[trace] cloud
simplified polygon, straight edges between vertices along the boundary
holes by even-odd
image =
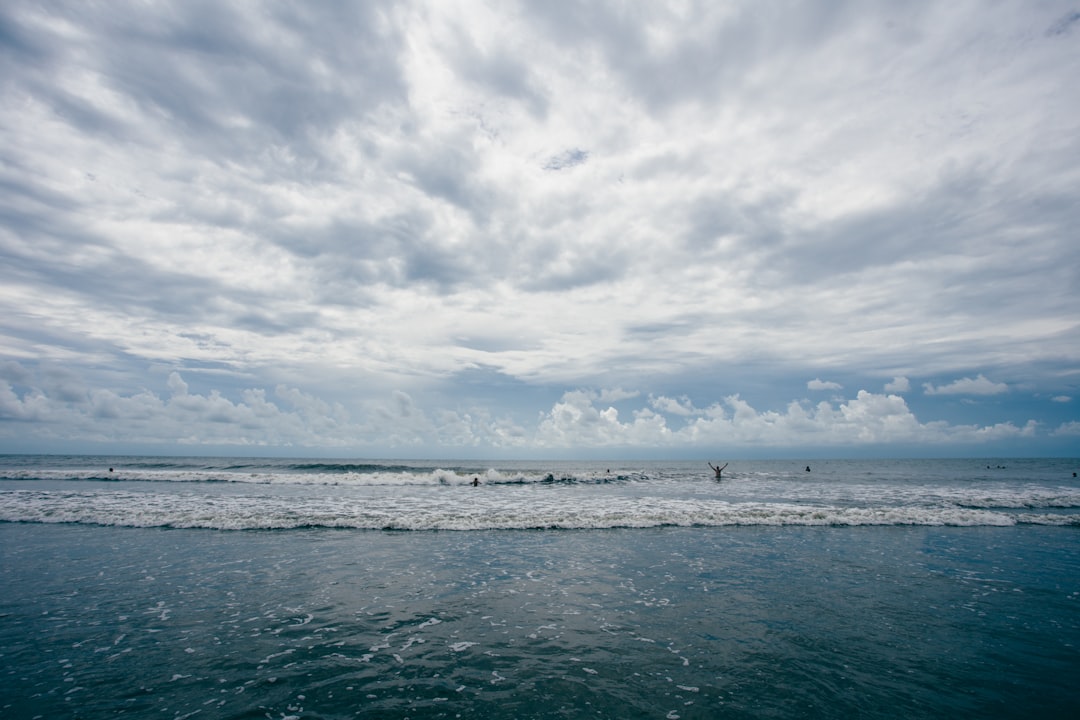
[[[1075,173],[1078,163],[1076,9],[1067,5],[998,4],[990,8],[916,1],[899,14],[884,6],[810,2],[778,14],[762,4],[700,6],[567,2],[451,5],[378,0],[334,6],[180,2],[52,5],[14,0],[0,4],[0,375],[9,436],[183,438],[187,441],[422,447],[544,447],[554,440],[613,443],[685,443],[823,432],[828,412],[789,399],[809,391],[839,391],[846,378],[893,376],[884,393],[909,392],[908,377],[935,378],[919,401],[920,416],[949,419],[945,430],[983,421],[951,397],[996,392],[1002,430],[1027,427],[1030,397],[1054,397],[1079,359]],[[833,412],[863,404],[832,398]],[[573,388],[610,388],[561,398]]]
[[[1080,421],[1071,421],[1062,424],[1051,433],[1054,437],[1080,437]]]
[[[538,445],[542,447],[620,447],[641,445],[645,437],[653,447],[849,447],[927,443],[935,445],[951,443],[979,444],[1035,436],[1037,423],[1030,421],[1020,426],[1007,422],[989,426],[951,425],[941,422],[921,423],[898,395],[880,395],[861,390],[853,400],[833,403],[824,402],[810,406],[791,401],[783,411],[759,411],[737,395],[730,396],[683,425],[670,426],[663,417],[645,408],[624,423],[614,409],[594,406],[595,395],[586,391],[569,392],[542,418],[537,430]],[[671,414],[689,416],[688,407],[667,399],[653,399],[651,403],[655,408]]]
[[[884,391],[892,393],[901,393],[910,391],[910,383],[907,377],[898,376],[884,386]]]
[[[1062,395],[1058,395],[1051,398],[1052,402],[1059,403],[1068,403],[1072,400],[1071,396]]]
[[[628,390],[620,388],[605,389],[600,391],[599,396],[599,401],[612,403],[635,398],[640,396],[640,391]]]
[[[279,395],[305,407],[293,413],[268,400],[261,389],[245,389],[238,400],[229,400],[216,389],[204,394],[191,393],[179,373],[174,372],[168,377],[169,399],[146,390],[129,395],[122,395],[106,390],[94,389],[72,396],[64,387],[34,388],[19,395],[6,382],[0,389],[0,418],[40,423],[39,436],[58,440],[112,443],[166,443],[253,446],[339,446],[355,441],[351,434],[361,428],[342,423],[340,412],[336,413],[321,402],[294,389],[279,388]],[[305,411],[313,406],[317,406],[317,412]]]
[[[17,385],[27,385],[31,383],[33,378],[32,373],[19,363],[14,361],[8,360],[0,364],[0,378]]]
[[[167,384],[168,389],[170,390],[173,396],[184,396],[188,394],[189,386],[182,378],[179,373],[174,371],[170,373]]]
[[[19,391],[6,382],[0,384],[0,420],[0,439],[17,437],[27,427],[36,427],[39,437],[80,442],[142,444],[179,443],[189,445],[319,448],[349,452],[373,449],[409,452],[421,448],[469,448],[475,451],[567,451],[609,448],[704,450],[719,447],[766,448],[834,447],[843,448],[962,444],[967,445],[1037,437],[1039,424],[1033,419],[1019,425],[1007,421],[987,426],[920,421],[900,396],[859,391],[854,399],[810,404],[792,400],[781,410],[758,410],[736,393],[700,409],[687,397],[650,396],[625,416],[608,402],[633,400],[642,394],[624,389],[615,393],[584,389],[569,391],[530,424],[493,416],[481,409],[465,412],[423,407],[406,391],[390,391],[385,397],[353,410],[286,385],[276,386],[273,399],[263,388],[241,388],[233,399],[214,388],[195,393],[177,371],[167,377],[168,398],[145,390],[126,395],[92,388],[72,400],[61,385],[47,390],[32,386]],[[1074,434],[1076,423],[1065,423],[1047,436],[1057,438]]]
[[[971,395],[996,395],[1005,393],[1009,391],[1008,385],[1004,383],[995,383],[980,374],[975,378],[964,378],[942,386],[936,386],[931,383],[924,383],[924,390],[927,395],[954,395],[958,394]]]
[[[1069,33],[1080,20],[1080,11],[1070,11],[1053,23],[1046,31],[1046,36],[1063,35]]]
[[[652,408],[659,412],[683,416],[689,416],[699,414],[700,411],[698,411],[688,397],[684,397],[676,399],[663,396],[649,397],[649,403]]]

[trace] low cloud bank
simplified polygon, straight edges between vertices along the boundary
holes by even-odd
[[[699,408],[688,397],[643,396],[635,391],[578,389],[566,392],[550,408],[539,412],[532,427],[511,417],[496,417],[483,408],[467,411],[420,407],[408,393],[390,390],[384,400],[352,410],[283,384],[272,389],[247,388],[230,399],[217,390],[193,394],[179,372],[169,374],[164,395],[145,390],[130,395],[84,387],[77,376],[45,372],[33,373],[15,365],[0,384],[0,437],[11,448],[20,438],[53,443],[59,449],[70,442],[171,444],[181,446],[218,446],[323,448],[362,452],[366,449],[507,451],[588,450],[602,448],[673,449],[820,447],[850,448],[898,445],[980,445],[1010,440],[1074,436],[1079,432],[1075,421],[1050,429],[1031,419],[1023,424],[958,425],[940,421],[921,422],[901,395],[860,390],[853,398],[822,401],[792,400],[781,410],[755,408],[736,393]]]

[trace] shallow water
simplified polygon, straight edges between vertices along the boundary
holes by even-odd
[[[1071,717],[1080,705],[1080,535],[1072,527],[709,527],[555,531],[410,532],[312,529],[240,532],[0,522],[0,708],[5,716],[104,718],[122,714],[159,717],[666,718],[757,717]]]

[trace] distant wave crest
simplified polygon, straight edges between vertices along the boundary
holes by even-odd
[[[150,466],[117,470],[10,469],[1,476],[0,480],[19,481],[96,481],[100,482],[233,483],[287,485],[367,486],[465,485],[476,480],[485,484],[597,484],[623,482],[641,478],[642,474],[587,473],[509,472],[492,469],[478,470],[431,468],[420,468],[404,465],[367,465],[310,463],[289,465],[269,471],[264,465],[232,465],[222,468],[179,468],[165,466],[161,469]]]

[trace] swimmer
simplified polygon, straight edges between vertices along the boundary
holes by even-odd
[[[715,478],[718,480],[722,479],[722,471],[729,465],[726,463],[722,466],[713,466],[710,461],[709,466],[715,473]]]

